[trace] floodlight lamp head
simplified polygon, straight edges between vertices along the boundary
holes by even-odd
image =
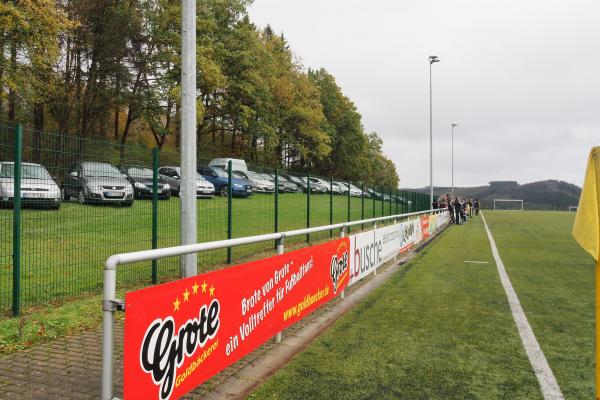
[[[436,57],[438,56],[429,56],[429,58],[430,64],[441,61]]]
[[[451,127],[454,127],[452,128],[459,126],[459,124],[453,123],[451,123]]]

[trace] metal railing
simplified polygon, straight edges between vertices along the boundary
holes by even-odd
[[[284,242],[286,238],[339,229],[342,238],[348,227],[372,223],[375,229],[377,222],[402,219],[420,215],[442,213],[446,209],[430,209],[430,210],[379,217],[288,231],[194,244],[112,255],[106,261],[104,269],[103,298],[103,332],[102,355],[102,400],[109,400],[118,399],[113,396],[114,353],[114,312],[125,310],[124,301],[116,298],[117,267],[121,265],[182,255],[218,249],[222,249],[268,241],[277,241],[277,254],[284,254]],[[281,341],[281,333],[277,333],[275,341]],[[343,290],[339,296],[344,297]]]

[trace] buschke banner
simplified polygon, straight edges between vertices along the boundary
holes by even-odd
[[[352,285],[367,276],[377,268],[399,254],[408,250],[415,245],[433,235],[448,222],[448,212],[432,215],[423,215],[414,219],[350,236],[350,279],[348,285]]]
[[[128,293],[126,297],[124,360],[124,399],[176,399],[252,351],[280,331],[299,320],[338,294],[347,286],[349,278],[349,240],[345,238],[257,261]]]

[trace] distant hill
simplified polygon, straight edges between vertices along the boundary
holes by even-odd
[[[568,210],[568,206],[577,206],[582,189],[579,186],[562,181],[554,180],[545,180],[521,185],[515,181],[494,181],[485,186],[469,187],[455,187],[455,194],[459,196],[470,198],[478,198],[481,202],[483,208],[493,208],[493,199],[519,199],[524,200],[524,209],[553,210]],[[451,187],[434,187],[434,192],[436,196],[451,192]],[[429,193],[429,187],[413,189],[420,192]]]

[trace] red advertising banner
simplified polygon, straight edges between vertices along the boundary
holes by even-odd
[[[429,226],[429,215],[427,214],[421,216],[421,220],[422,236],[423,240],[427,239],[430,235]]]
[[[258,347],[277,333],[301,319],[331,299],[347,286],[349,278],[349,240],[345,238],[292,252],[128,293],[125,298],[126,304],[124,338],[124,399],[177,399]]]

